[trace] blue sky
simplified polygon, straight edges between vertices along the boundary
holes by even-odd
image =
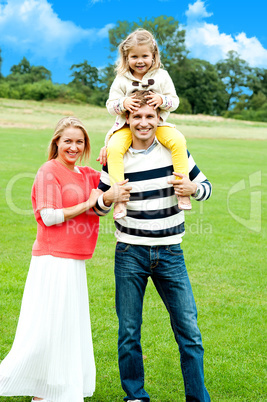
[[[111,54],[109,50],[108,30],[115,25],[118,20],[137,21],[140,16],[142,19],[156,17],[162,15],[171,16],[178,20],[181,26],[186,29],[186,45],[190,52],[189,56],[204,59],[214,63],[223,58],[229,50],[236,50],[251,66],[267,68],[267,31],[266,26],[267,0],[256,0],[248,2],[237,0],[202,0],[138,0],[134,1],[116,0],[77,0],[69,2],[65,0],[0,0],[0,45],[3,60],[2,71],[3,76],[8,74],[12,65],[19,63],[24,55],[34,65],[43,65],[52,72],[52,80],[59,83],[70,82],[70,66],[87,60],[90,64],[96,67],[104,67],[108,62],[116,60],[116,54],[112,54],[113,59],[108,58]]]

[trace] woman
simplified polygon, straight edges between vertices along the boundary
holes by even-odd
[[[99,196],[100,191],[96,190],[99,180],[100,173],[88,167],[76,167],[76,162],[84,157],[88,159],[90,152],[90,141],[84,125],[75,117],[66,117],[59,121],[50,144],[48,161],[39,169],[32,188],[32,202],[37,225],[37,236],[32,249],[32,258],[23,296],[20,316],[14,342],[11,350],[0,366],[0,395],[12,396],[17,395],[34,395],[32,401],[55,402],[80,402],[87,396],[92,396],[95,389],[95,366],[91,333],[85,262],[92,257],[96,244],[99,225],[99,216],[109,212],[112,202],[119,200],[129,201],[129,187],[122,186],[124,182]]]

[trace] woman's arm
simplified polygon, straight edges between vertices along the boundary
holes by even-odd
[[[85,212],[95,206],[98,198],[102,194],[101,190],[93,189],[88,200],[84,202],[71,207],[59,209],[48,208],[44,208],[40,210],[40,214],[44,224],[47,226],[50,226],[62,223],[71,219]]]
[[[89,199],[86,201],[71,207],[65,208],[63,208],[64,220],[65,221],[69,220],[85,212],[95,206],[98,198],[100,194],[100,190],[96,189],[92,189]]]
[[[43,208],[44,209],[40,210],[40,214],[43,222],[47,227],[57,224],[63,223],[64,221],[64,216],[63,209]]]
[[[46,226],[50,226],[62,223],[71,219],[83,213],[92,208],[98,215],[102,216],[106,214],[110,211],[112,203],[122,201],[120,202],[125,202],[129,201],[131,186],[124,186],[129,180],[124,180],[123,182],[117,183],[113,185],[110,189],[103,193],[103,191],[99,189],[93,189],[88,200],[84,202],[71,207],[59,209],[47,208],[43,208],[40,212],[41,217],[43,221]]]

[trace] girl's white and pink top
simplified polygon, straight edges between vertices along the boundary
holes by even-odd
[[[106,144],[113,133],[123,127],[126,121],[125,114],[126,110],[123,105],[124,100],[131,95],[137,90],[150,90],[160,95],[163,101],[162,105],[160,107],[160,117],[161,117],[159,125],[163,125],[174,126],[166,121],[170,113],[170,112],[176,110],[179,105],[179,97],[177,96],[173,82],[167,71],[162,69],[157,69],[155,70],[149,71],[143,76],[142,80],[135,78],[130,71],[125,73],[124,75],[117,75],[110,89],[109,98],[106,103],[106,107],[111,115],[117,116],[115,123],[106,136]]]

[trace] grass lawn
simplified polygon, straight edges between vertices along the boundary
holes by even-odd
[[[213,194],[210,200],[204,203],[193,202],[193,210],[186,214],[186,233],[182,245],[198,308],[199,320],[205,351],[205,366],[206,384],[211,396],[211,400],[220,402],[267,401],[266,376],[266,277],[267,171],[266,161],[267,149],[267,124],[227,120],[202,116],[184,116],[172,115],[172,119],[186,136],[188,148],[193,155],[196,162],[213,184]],[[31,209],[30,194],[34,176],[39,167],[46,159],[46,149],[56,122],[65,115],[73,114],[82,119],[88,128],[92,144],[91,166],[100,170],[100,166],[95,160],[113,119],[104,109],[85,106],[0,99],[0,133],[1,139],[0,184],[0,361],[8,354],[13,341],[19,314],[21,300],[31,256],[31,249],[36,233],[36,224]],[[117,320],[114,305],[114,285],[113,264],[115,241],[112,215],[101,219],[99,240],[93,259],[87,262],[87,269],[93,339],[97,371],[97,386],[94,396],[85,400],[95,402],[121,401],[125,394],[121,390],[117,362]],[[172,333],[167,313],[151,282],[149,282],[144,305],[142,340],[146,378],[146,388],[153,402],[184,401],[184,393],[177,346]],[[31,397],[0,397],[0,401],[29,402]]]

